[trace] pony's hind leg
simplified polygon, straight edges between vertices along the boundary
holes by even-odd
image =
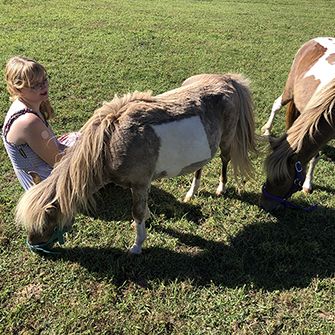
[[[312,193],[312,187],[313,189],[312,181],[315,167],[317,163],[320,158],[320,154],[318,153],[316,156],[311,159],[309,163],[309,167],[307,172],[305,180],[303,184],[303,191],[306,193]]]
[[[202,169],[200,169],[195,172],[193,180],[191,186],[186,195],[184,199],[184,202],[187,202],[191,200],[191,199],[195,194],[198,191],[200,184]]]
[[[275,116],[276,112],[280,110],[283,105],[282,104],[282,95],[276,99],[273,104],[272,108],[271,113],[268,120],[261,129],[263,133],[264,136],[269,136],[271,132],[272,126]]]
[[[150,215],[147,203],[148,197],[148,187],[131,187],[132,194],[132,198],[133,202],[132,212],[134,220],[133,224],[135,225],[136,235],[134,243],[128,251],[132,254],[140,254],[142,251],[142,246],[147,236],[145,225],[145,221]]]
[[[221,163],[222,163],[220,179],[219,184],[216,190],[216,195],[219,196],[223,195],[224,194],[226,190],[227,176],[227,172],[228,164],[230,160],[230,156],[229,151],[224,151],[222,148],[221,151],[221,155],[220,153]]]

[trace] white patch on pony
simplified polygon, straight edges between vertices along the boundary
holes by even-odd
[[[152,126],[157,136],[159,137],[161,146],[160,147],[159,154],[156,166],[156,174],[159,175],[165,172],[167,177],[171,177],[179,175],[183,168],[199,162],[211,159],[211,152],[206,133],[203,125],[199,116],[196,116],[188,118]]]
[[[310,69],[310,70],[305,73],[304,77],[314,76],[316,80],[320,80],[320,84],[317,89],[317,91],[324,86],[330,82],[335,76],[335,65],[328,62],[327,59],[330,55],[335,53],[335,38],[328,38],[322,37],[314,39],[319,44],[327,49],[324,55],[318,59],[318,60]]]

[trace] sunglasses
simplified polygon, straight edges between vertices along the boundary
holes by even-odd
[[[48,85],[49,81],[48,77],[47,79],[46,77],[43,81],[34,85],[29,87],[31,89],[35,91],[36,91],[40,90],[44,88]]]

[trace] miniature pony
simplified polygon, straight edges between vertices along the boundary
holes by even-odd
[[[195,181],[185,199],[191,199],[199,185],[202,167],[212,159],[219,148],[223,166],[217,194],[223,194],[226,178],[226,166],[231,159],[235,175],[249,176],[252,169],[249,153],[256,151],[252,100],[247,80],[237,74],[206,74],[189,78],[180,88],[155,96],[148,92],[142,93],[138,92],[115,98],[98,109],[82,128],[80,138],[61,160],[48,178],[32,188],[23,195],[16,208],[16,221],[26,227],[29,245],[43,251],[57,241],[61,241],[63,232],[71,226],[75,213],[94,205],[93,195],[98,189],[111,182],[130,189],[132,194],[132,213],[136,230],[136,239],[129,252],[136,254],[141,252],[143,243],[146,237],[145,222],[149,215],[147,202],[149,189],[152,181],[159,178],[168,178],[196,171]]]

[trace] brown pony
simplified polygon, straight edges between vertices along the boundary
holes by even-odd
[[[111,182],[131,189],[133,202],[132,213],[136,230],[135,244],[130,249],[130,253],[140,253],[146,236],[145,221],[149,215],[147,203],[148,194],[152,180],[160,178],[176,176],[196,171],[196,175],[186,200],[193,196],[199,185],[201,168],[212,159],[219,147],[223,167],[217,194],[223,194],[227,164],[231,160],[235,175],[240,174],[248,177],[252,168],[248,153],[255,150],[254,120],[251,95],[247,81],[237,74],[217,75],[206,74],[189,78],[182,87],[157,96],[137,92],[125,95],[121,98],[116,97],[110,102],[97,109],[81,130],[81,137],[56,166],[48,178],[32,188],[23,195],[16,208],[16,221],[25,226],[28,234],[27,241],[32,250],[45,252],[56,241],[61,241],[64,230],[71,226],[74,215],[79,211],[94,205],[93,195],[101,187]]]
[[[298,208],[287,200],[293,193],[301,189],[305,178],[305,169],[307,164],[327,142],[335,137],[335,78],[315,93],[306,106],[303,112],[283,136],[272,143],[273,152],[266,159],[266,164],[267,179],[262,191],[261,206],[268,211],[283,207],[289,207]]]
[[[306,107],[313,95],[322,91],[329,82],[335,78],[335,39],[327,37],[318,37],[307,42],[299,49],[295,57],[282,95],[275,100],[270,116],[267,122],[262,128],[265,136],[270,135],[272,125],[276,112],[287,104],[286,117],[286,131],[290,128],[299,115],[305,113]],[[315,167],[319,157],[318,152],[311,159],[303,186],[304,192],[308,193],[312,192],[312,180]]]

